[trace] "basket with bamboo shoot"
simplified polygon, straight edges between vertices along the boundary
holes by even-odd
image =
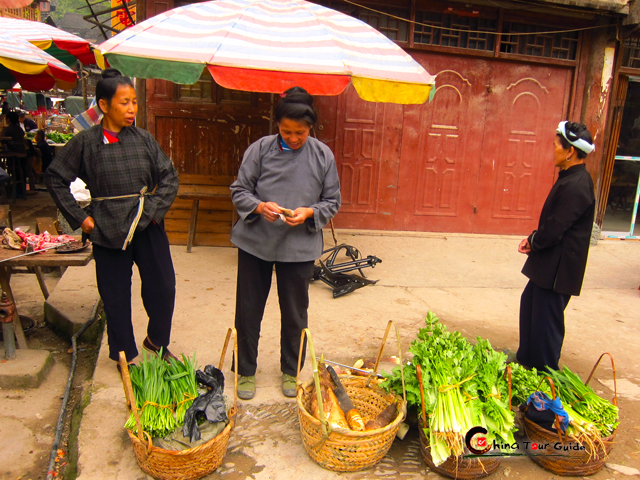
[[[387,326],[374,371],[374,375],[369,377],[337,375],[330,373],[331,367],[317,364],[312,338],[308,329],[303,330],[298,368],[298,379],[300,374],[300,367],[305,335],[308,339],[314,375],[314,379],[303,385],[299,380],[297,396],[298,415],[304,447],[311,458],[322,467],[334,471],[357,471],[370,468],[380,461],[388,451],[406,414],[406,400],[392,393],[388,393],[378,386],[375,375],[392,322],[390,321]],[[399,334],[396,327],[396,334],[400,348]]]
[[[143,362],[142,366],[135,369],[146,368],[145,372],[135,372],[134,377],[139,374],[144,376],[143,392],[137,387],[138,396],[134,392],[129,369],[124,352],[120,352],[120,366],[127,403],[131,411],[131,417],[126,426],[138,462],[142,470],[154,478],[162,480],[194,480],[204,477],[219,467],[223,460],[231,432],[234,428],[237,409],[237,374],[234,375],[234,402],[227,410],[228,424],[222,423],[211,439],[191,448],[180,450],[172,450],[154,445],[154,441],[172,431],[184,420],[188,408],[197,397],[197,387],[195,377],[185,370],[194,370],[194,365],[185,357],[183,363],[172,360],[167,364],[158,356],[153,358],[159,362],[157,369],[150,367],[150,362]],[[164,388],[161,384],[158,371],[163,375],[165,380],[184,382],[184,392],[180,398],[174,398],[170,389]],[[226,337],[218,369],[222,369],[230,337],[234,334],[234,358],[237,363],[237,341],[235,330],[230,328]],[[146,399],[141,402],[143,394]]]
[[[549,392],[553,398],[559,397],[569,419],[569,424],[565,431],[561,428],[559,415],[555,415],[555,431],[544,428],[527,417],[526,412],[523,418],[525,432],[532,442],[551,445],[530,458],[536,463],[555,474],[565,476],[583,476],[595,474],[602,469],[612,449],[618,423],[617,390],[613,357],[608,353],[604,353],[598,359],[585,383],[566,367],[561,371],[553,371],[545,379],[549,389],[543,388],[544,382],[536,389]],[[614,396],[611,403],[601,398],[588,386],[589,382],[604,355],[609,355],[612,365],[614,388]]]

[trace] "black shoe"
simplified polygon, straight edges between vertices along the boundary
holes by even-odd
[[[120,363],[116,363],[116,366],[118,371],[122,376],[122,369]],[[133,363],[128,363],[127,368],[128,366],[128,370],[131,370],[131,367],[136,365]]]
[[[157,347],[150,341],[148,337],[146,337],[143,342],[143,347],[147,350],[158,355],[162,347]],[[162,359],[167,362],[171,358],[177,361],[179,361],[178,357],[171,353],[168,348],[164,347],[166,348],[162,348]]]

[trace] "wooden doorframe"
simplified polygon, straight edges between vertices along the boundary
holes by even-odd
[[[616,152],[618,146],[624,108],[629,82],[629,76],[619,72],[615,78],[614,95],[610,106],[608,134],[606,137],[608,141],[605,147],[603,167],[602,167],[599,184],[597,188],[596,209],[596,214],[595,223],[602,227],[605,214],[615,161]]]

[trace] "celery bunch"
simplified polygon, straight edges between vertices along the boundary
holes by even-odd
[[[464,441],[467,431],[475,426],[484,426],[489,432],[487,439],[489,443],[495,439],[505,443],[513,444],[514,415],[509,408],[507,380],[503,376],[506,364],[506,355],[493,349],[488,341],[478,338],[475,347],[458,332],[449,332],[432,311],[427,313],[424,328],[420,329],[410,348],[413,358],[410,364],[405,367],[404,372],[408,404],[420,408],[420,392],[416,374],[416,365],[422,365],[425,408],[428,418],[428,427],[424,431],[429,438],[432,459],[437,466],[451,456],[461,456],[464,452]],[[382,385],[401,394],[400,368],[395,368]]]

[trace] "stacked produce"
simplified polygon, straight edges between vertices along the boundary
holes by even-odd
[[[419,408],[421,403],[420,390],[417,378],[416,366],[421,365],[424,390],[425,408],[429,420],[424,433],[429,438],[432,460],[436,466],[445,462],[448,457],[463,455],[466,432],[474,426],[483,426],[489,431],[486,437],[489,446],[494,440],[500,444],[513,445],[514,416],[509,407],[508,382],[504,375],[506,364],[506,355],[493,349],[488,341],[479,338],[474,346],[458,332],[449,332],[432,312],[428,312],[425,328],[420,329],[410,348],[414,358],[404,369],[404,374],[408,405]],[[399,368],[395,368],[382,386],[398,393],[402,388]]]
[[[383,428],[390,424],[397,417],[398,409],[395,402],[390,404],[377,415],[371,418],[363,417],[351,400],[335,370],[330,366],[326,366],[321,360],[318,364],[319,383],[324,416],[331,427],[347,429],[361,432],[375,430]],[[312,384],[310,392],[311,403],[310,412],[316,419],[321,420],[321,416],[314,385]]]
[[[137,406],[139,410],[142,429],[154,437],[160,438],[164,437],[183,425],[186,412],[198,395],[198,389],[196,377],[195,354],[192,359],[182,355],[183,361],[170,359],[168,363],[162,359],[160,355],[147,355],[143,350],[143,359],[139,366],[130,365],[130,375]],[[135,420],[133,412],[124,427],[137,433]]]
[[[68,142],[74,135],[75,134],[68,134],[56,132],[49,132],[51,133],[46,133],[46,137],[54,142],[54,143],[59,144],[64,144]]]
[[[618,407],[600,397],[575,374],[566,366],[560,371],[551,371],[545,374],[552,378],[555,387],[555,391],[569,417],[569,424],[566,434],[586,447],[592,452],[598,452],[597,446],[602,444],[603,440],[614,432],[618,425]],[[521,403],[526,403],[529,396],[536,391],[541,391],[551,397],[551,387],[535,369],[527,370],[519,365],[512,364],[512,379],[514,390],[514,399]]]

